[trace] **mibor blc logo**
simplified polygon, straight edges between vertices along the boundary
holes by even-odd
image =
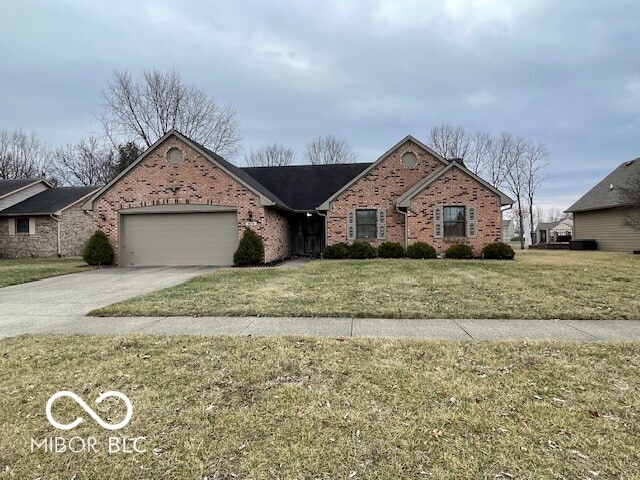
[[[124,417],[120,422],[112,424],[105,421],[81,398],[72,391],[63,390],[51,395],[46,404],[45,411],[47,419],[52,426],[59,430],[68,431],[73,429],[83,423],[84,418],[78,417],[70,423],[61,423],[53,417],[52,410],[54,403],[61,398],[66,397],[72,400],[80,407],[101,427],[107,430],[114,431],[124,428],[131,420],[133,413],[133,405],[129,398],[119,391],[111,390],[102,394],[95,399],[95,403],[99,405],[106,399],[114,397],[122,401],[126,407],[126,412]],[[61,436],[53,436],[40,439],[31,438],[31,452],[58,453],[73,453],[96,452],[103,446],[98,444],[98,438],[91,436],[84,437],[80,436],[67,437]],[[107,438],[104,446],[109,454],[124,453],[144,453],[145,449],[141,446],[147,437],[111,436]]]

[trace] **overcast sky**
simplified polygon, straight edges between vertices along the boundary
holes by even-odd
[[[335,134],[351,143],[360,161],[373,161],[408,133],[426,141],[429,129],[444,122],[498,134],[502,129],[545,144],[551,153],[551,176],[541,192],[540,203],[566,208],[617,165],[640,155],[640,4],[637,0],[579,1],[560,0],[336,1],[202,1],[164,2],[122,1],[0,0],[0,129],[33,131],[54,147],[100,131],[95,119],[100,107],[100,97],[114,70],[177,69],[186,81],[202,88],[220,103],[235,105],[243,131],[245,152],[276,141],[294,149],[301,164],[306,143],[317,135]]]

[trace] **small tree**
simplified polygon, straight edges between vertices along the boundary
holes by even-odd
[[[101,230],[96,230],[92,236],[91,236],[86,245],[83,254],[83,259],[87,264],[100,266],[105,265],[110,265],[113,263],[114,255],[113,249],[105,233]]]
[[[262,239],[259,235],[249,228],[246,228],[240,241],[237,249],[234,254],[233,259],[235,266],[241,266],[258,265],[264,263],[264,244]]]

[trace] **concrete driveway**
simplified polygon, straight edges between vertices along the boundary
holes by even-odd
[[[123,267],[101,269],[55,277],[24,284],[0,288],[0,337],[12,336],[24,333],[40,333],[51,332],[83,317],[91,310],[139,295],[180,284],[194,277],[215,270],[211,267],[142,267],[130,268]]]

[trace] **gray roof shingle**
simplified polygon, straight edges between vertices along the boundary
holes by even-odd
[[[625,193],[621,188],[629,187],[633,177],[640,174],[640,158],[631,161],[625,162],[619,166],[565,211],[570,212],[576,212],[625,206],[630,204]]]
[[[39,181],[41,179],[35,178],[29,178],[27,179],[12,179],[10,180],[0,179],[0,197],[4,196],[14,191],[22,188]]]
[[[246,167],[241,169],[284,201],[287,206],[293,210],[304,211],[311,211],[318,207],[327,199],[368,167],[371,163],[353,163],[351,164],[312,165],[275,166],[271,167]]]
[[[98,189],[98,187],[54,187],[37,194],[22,201],[0,212],[0,216],[33,215],[48,215],[53,214],[69,206]]]

